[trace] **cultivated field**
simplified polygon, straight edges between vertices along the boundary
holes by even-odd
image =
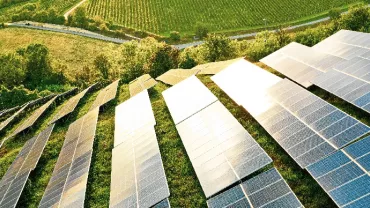
[[[361,1],[357,0],[312,0],[308,1],[296,0],[283,0],[279,1],[273,0],[90,0],[88,6],[88,12],[91,17],[98,15],[105,19],[124,26],[164,35],[174,30],[179,32],[192,34],[194,31],[194,25],[198,22],[206,23],[211,31],[232,31],[252,29],[258,27],[264,27],[265,23],[263,19],[267,20],[268,25],[272,25],[296,21],[307,21],[307,19],[313,19],[325,15],[331,8],[342,8]]]

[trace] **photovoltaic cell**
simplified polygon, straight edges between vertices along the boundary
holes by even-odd
[[[115,146],[113,150],[110,202],[110,207],[170,207],[168,200],[170,194],[164,170],[160,152],[154,128],[155,122],[147,89],[116,107],[115,138]]]
[[[271,159],[230,113],[197,78],[192,77],[177,85],[169,89],[172,95],[177,95],[180,100],[165,95],[165,100],[172,115],[182,110],[173,100],[184,106],[192,108],[195,106],[199,107],[199,98],[203,98],[207,96],[213,98],[209,105],[203,105],[190,113],[182,119],[177,119],[181,121],[176,123],[176,127],[188,154],[207,199],[272,162]],[[186,84],[179,87],[177,87],[185,82]],[[172,119],[176,120],[176,115]]]
[[[40,107],[17,128],[8,138],[12,137],[25,130],[32,126],[38,119],[54,102],[57,98],[59,96],[56,96],[49,101]]]
[[[144,90],[150,89],[151,87],[155,86],[157,82],[148,74],[145,74],[143,75],[132,82],[130,83],[129,88],[130,93],[131,97],[136,95],[143,91]]]
[[[365,207],[362,205],[370,203],[370,177],[368,173],[367,164],[362,162],[369,160],[360,161],[362,158],[366,158],[370,152],[370,148],[368,145],[370,142],[370,136],[347,147],[312,165],[307,168],[309,172],[339,207]]]
[[[28,106],[28,104],[26,104],[23,106],[16,112],[11,116],[1,123],[0,124],[0,132],[10,123],[24,111]]]
[[[163,94],[170,112],[175,124],[177,124],[191,116],[211,104],[217,101],[217,99],[195,76],[191,76],[191,77],[164,91]],[[188,99],[193,100],[190,103]]]
[[[246,109],[267,131],[294,160],[303,168],[320,160],[346,145],[367,134],[370,130],[367,126],[346,114],[315,95],[288,80],[272,79],[273,75],[256,66],[251,66],[252,64],[236,65],[227,69],[211,78],[222,89],[235,101]]]
[[[172,69],[170,70],[155,79],[157,80],[170,85],[174,85],[192,76],[197,74],[200,70],[196,69]]]
[[[256,208],[265,207],[281,207],[292,208],[303,207],[303,206],[285,181],[277,170],[274,168],[270,170],[262,173],[252,178],[247,180],[240,185],[235,186],[232,188],[208,200],[207,203],[208,207],[212,208],[235,207],[245,207],[247,208],[252,207]]]
[[[17,203],[25,185],[28,179],[30,172],[35,169],[41,155],[47,142],[54,127],[54,124],[46,128],[43,132],[31,139],[27,141],[20,152],[17,156],[0,182],[0,207],[5,207],[7,208],[12,207],[16,207]]]
[[[95,84],[86,89],[75,96],[69,99],[62,107],[59,111],[53,118],[49,123],[54,123],[60,119],[64,117],[74,111],[74,110],[78,104],[81,98],[83,98],[85,95]]]
[[[245,58],[236,58],[238,59],[234,59],[225,61],[215,62],[204,64],[203,64],[196,66],[193,68],[191,69],[199,71],[199,74],[205,74],[212,75],[216,74],[234,63],[244,59]]]
[[[131,134],[132,132],[136,132],[141,127],[148,125],[154,126],[156,123],[153,113],[148,92],[149,91],[145,90],[138,94],[116,107],[116,112],[115,121],[116,125],[121,127],[115,129],[115,142],[114,146],[116,146],[123,142],[127,136]]]
[[[90,111],[93,110],[98,107],[102,106],[112,100],[116,97],[117,89],[119,84],[119,80],[117,80],[100,91],[97,97],[94,102],[90,108]]]
[[[98,108],[97,108],[87,114],[70,125],[66,134],[64,143],[57,162],[50,180],[39,205],[39,207],[83,207],[84,205],[85,194],[92,152],[93,145],[99,110]]]

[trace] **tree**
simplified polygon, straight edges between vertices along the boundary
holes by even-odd
[[[227,37],[223,35],[219,35],[213,34],[214,35],[210,35],[207,37],[203,46],[207,52],[206,53],[206,60],[211,62],[228,59],[229,57],[233,57],[235,53],[234,49],[231,45],[231,40]]]
[[[148,67],[150,71],[149,74],[153,77],[157,77],[171,69],[175,68],[177,65],[177,60],[179,52],[179,51],[171,46],[167,45],[163,46],[165,47],[159,49],[156,53],[154,53],[150,59],[149,63],[149,67]]]
[[[73,15],[72,16],[71,22],[72,26],[80,27],[82,28],[86,28],[88,27],[88,23],[87,12],[85,7],[78,7],[75,11]]]
[[[370,24],[370,15],[369,8],[367,7],[354,7],[356,8],[351,8],[348,13],[348,14],[342,16],[338,21],[338,25],[339,29],[344,29],[356,31],[362,31],[366,32],[369,30]]]
[[[17,85],[21,85],[25,79],[25,74],[26,76],[25,70],[26,66],[25,68],[24,60],[22,57],[15,54],[8,54],[4,55],[0,55],[0,84],[4,85],[8,87],[12,87]]]
[[[170,39],[173,41],[179,41],[181,37],[180,38],[180,33],[176,31],[171,31],[170,35]]]
[[[191,57],[190,56],[187,52],[185,55],[185,57],[181,58],[180,59],[179,68],[186,69],[190,69],[196,66],[197,64],[197,62]]]
[[[195,28],[195,34],[198,38],[202,39],[206,37],[207,37],[209,31],[205,24],[201,23],[197,22],[199,23],[196,23]]]
[[[103,77],[103,79],[108,79],[109,77],[109,72],[111,67],[111,63],[109,61],[108,57],[102,53],[95,58],[94,63],[96,69],[99,70]]]

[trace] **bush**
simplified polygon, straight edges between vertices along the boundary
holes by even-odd
[[[153,77],[157,77],[171,69],[176,68],[178,64],[177,63],[178,56],[179,52],[178,50],[169,45],[165,45],[164,47],[160,48],[157,52],[153,54],[149,61],[148,67],[149,69],[149,74]]]
[[[184,69],[190,69],[196,66],[197,64],[197,62],[191,57],[190,57],[189,53],[186,53],[186,54],[182,56],[184,57],[180,57],[179,63],[180,62],[178,67]]]
[[[38,98],[39,97],[37,91],[31,91],[23,87],[25,86],[22,85],[9,90],[6,86],[0,85],[0,103],[1,109],[4,109],[12,107],[19,105],[21,105],[27,102]]]
[[[173,41],[180,41],[181,37],[180,38],[180,33],[176,31],[172,31],[170,34],[170,39]]]
[[[109,61],[107,56],[103,54],[101,54],[97,56],[94,61],[95,68],[102,74],[104,80],[109,78],[109,74],[111,67],[111,63]]]
[[[207,37],[207,36],[209,32],[209,31],[206,25],[202,23],[196,23],[195,30],[195,34],[198,38],[202,39],[206,37]]]
[[[6,55],[0,55],[0,84],[4,85],[8,87],[12,87],[14,86],[23,84],[24,80],[25,80],[26,70],[25,64],[23,58],[15,54],[8,54]]]
[[[207,61],[211,62],[225,60],[234,57],[235,51],[231,44],[231,40],[227,37],[223,35],[218,35],[212,34],[214,35],[210,35],[207,37],[203,46],[205,48],[206,52],[205,56]]]

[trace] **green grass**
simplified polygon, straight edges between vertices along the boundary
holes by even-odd
[[[327,13],[330,9],[337,8],[342,8],[354,3],[365,2],[360,0],[314,0],[301,2],[301,0],[230,0],[232,1],[218,0],[214,1],[208,0],[201,1],[187,0],[169,0],[165,1],[151,0],[143,0],[139,1],[135,0],[90,0],[88,6],[88,13],[91,17],[100,16],[106,20],[111,21],[119,25],[162,35],[168,35],[170,31],[178,31],[182,34],[194,34],[194,25],[198,22],[206,23],[211,31],[234,31],[263,28],[265,24],[263,19],[267,19],[268,25],[272,25],[283,24],[289,22],[304,22]]]

